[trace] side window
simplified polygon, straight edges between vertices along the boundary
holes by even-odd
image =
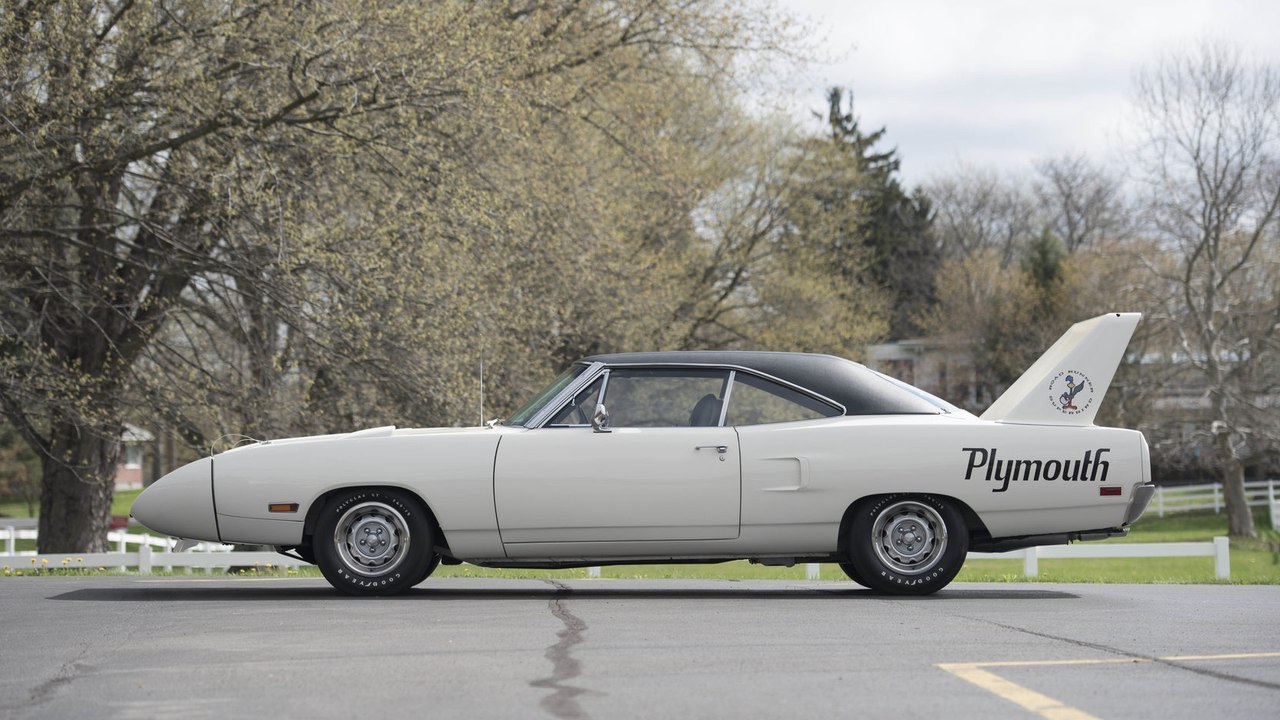
[[[603,381],[602,376],[580,391],[559,411],[545,424],[549,427],[560,426],[581,426],[590,425],[591,420]]]
[[[679,369],[619,369],[610,371],[604,401],[609,413],[609,422],[612,427],[718,426],[725,390],[728,384],[729,371]]]
[[[765,379],[739,372],[735,377],[725,425],[753,425],[815,419],[841,414],[838,409],[792,389]]]

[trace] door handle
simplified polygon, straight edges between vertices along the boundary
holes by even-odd
[[[729,448],[725,445],[703,445],[695,447],[695,450],[702,450],[709,449],[714,450],[718,453],[719,461],[725,461],[725,452],[726,454]]]

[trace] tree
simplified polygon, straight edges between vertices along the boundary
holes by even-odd
[[[925,319],[925,329],[930,335],[941,339],[956,352],[968,357],[972,363],[974,406],[966,409],[980,411],[996,399],[1036,356],[1037,341],[1029,336],[1035,329],[1030,315],[1037,302],[1036,291],[1027,274],[1017,267],[1004,267],[997,248],[987,247],[970,254],[949,259],[944,262],[937,278],[938,303]]]
[[[922,318],[926,332],[940,338],[972,361],[974,410],[979,411],[996,399],[1074,318],[1070,318],[1069,262],[1063,245],[1019,180],[975,167],[964,166],[925,185],[936,209],[935,233],[944,258],[937,278],[938,303]]]
[[[1108,240],[1122,239],[1133,233],[1132,213],[1124,194],[1120,180],[1081,154],[1043,160],[1035,164],[1037,180],[1033,185],[1033,192],[1042,210],[1041,223],[1061,240],[1068,254]]]
[[[994,250],[1001,266],[1008,266],[1016,261],[1025,242],[1040,231],[1042,223],[1037,217],[1035,202],[1022,187],[1020,183],[1003,177],[994,171],[974,166],[961,166],[950,173],[934,178],[925,185],[924,192],[932,201],[936,210],[934,228],[937,239],[945,258],[969,257],[988,249]]]
[[[928,198],[921,190],[908,195],[896,177],[901,162],[895,149],[879,153],[873,149],[883,138],[886,128],[864,133],[853,110],[853,93],[834,86],[828,91],[826,120],[831,144],[856,172],[854,186],[836,184],[816,190],[830,206],[855,202],[859,217],[833,240],[844,245],[857,245],[865,250],[865,267],[845,274],[853,282],[862,273],[886,291],[890,309],[889,338],[903,338],[920,334],[919,320],[935,302],[934,278],[941,260],[940,252],[931,232],[933,210]]]
[[[858,356],[867,344],[885,335],[887,310],[883,293],[859,270],[867,252],[857,244],[840,245],[861,210],[847,194],[830,197],[814,188],[849,187],[855,184],[860,169],[829,142],[813,142],[794,128],[776,120],[764,126],[745,125],[720,137],[721,146],[713,156],[732,160],[720,184],[700,205],[696,214],[702,242],[694,249],[700,254],[683,285],[690,289],[672,320],[684,332],[678,348],[755,348],[823,352]]]
[[[1185,356],[1204,379],[1210,410],[1208,427],[1225,492],[1229,531],[1232,536],[1256,536],[1243,488],[1245,464],[1277,440],[1274,410],[1268,407],[1278,388],[1280,309],[1276,265],[1280,203],[1280,74],[1274,66],[1245,63],[1236,49],[1205,41],[1191,52],[1168,56],[1138,76],[1135,103],[1145,123],[1140,161],[1147,190],[1147,218],[1152,230],[1178,259],[1171,274],[1152,269],[1175,289],[1164,315]]]
[[[711,260],[699,277],[691,278],[695,294],[682,310],[694,318],[684,345],[750,345],[859,355],[866,344],[887,334],[914,335],[915,320],[932,301],[937,254],[928,231],[931,209],[921,194],[908,198],[894,176],[899,167],[896,151],[878,152],[874,148],[886,131],[863,132],[842,88],[828,91],[823,134],[806,136],[793,130],[773,130],[781,142],[750,134],[737,142],[732,156],[745,158],[745,172],[733,173],[700,218],[712,235]]]
[[[552,268],[536,245],[547,231],[574,224],[547,215],[572,195],[543,182],[517,191],[503,182],[532,176],[539,143],[561,129],[593,149],[611,148],[608,178],[645,176],[655,188],[660,157],[673,143],[647,142],[670,131],[666,81],[720,77],[739,50],[764,49],[775,39],[749,7],[667,1],[482,3],[228,3],[217,0],[68,2],[11,3],[0,26],[0,295],[0,408],[42,460],[40,550],[47,552],[102,549],[123,415],[136,403],[207,448],[209,434],[358,423],[395,409],[425,420],[462,417],[458,388],[475,375],[472,359],[488,337],[512,358],[565,342],[514,324],[531,305],[518,283],[532,272],[564,281],[568,267]],[[633,258],[634,245],[606,242],[572,258],[599,259]],[[584,297],[574,308],[601,308]],[[493,301],[492,288],[511,289]]]
[[[8,424],[0,421],[0,497],[9,500],[18,500],[26,504],[28,516],[34,516],[39,497],[39,490],[36,471],[38,464],[35,456]]]

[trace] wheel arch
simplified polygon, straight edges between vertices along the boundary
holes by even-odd
[[[352,490],[392,490],[409,494],[424,512],[431,527],[436,546],[444,549],[446,555],[449,548],[447,538],[431,505],[416,491],[407,487],[395,485],[369,484],[371,485],[346,485],[330,489],[315,498],[308,509],[303,526],[303,543],[309,545],[313,537],[317,521],[322,510],[335,495]]]
[[[975,511],[964,501],[954,496],[937,493],[901,491],[864,495],[848,505],[842,517],[839,528],[837,555],[842,558],[848,556],[849,529],[857,512],[863,507],[885,497],[892,495],[903,495],[909,497],[934,497],[948,502],[954,506],[965,522],[967,532],[971,543],[974,539],[990,537],[985,525]]]

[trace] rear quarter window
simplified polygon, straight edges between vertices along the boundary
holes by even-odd
[[[839,409],[793,389],[768,380],[744,373],[738,373],[733,384],[726,421],[726,425],[753,425],[808,420],[834,416],[841,414]]]

